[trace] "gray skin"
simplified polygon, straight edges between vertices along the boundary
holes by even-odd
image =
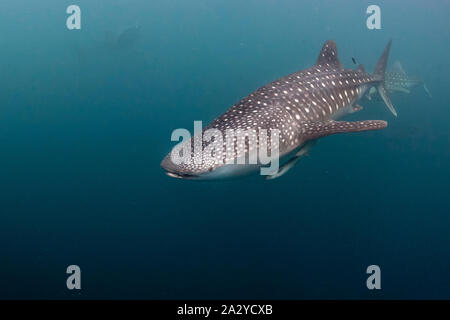
[[[285,159],[291,156],[287,163],[291,167],[297,162],[295,158],[303,155],[302,148],[308,147],[319,138],[338,133],[357,132],[381,129],[387,127],[387,122],[379,120],[353,121],[355,122],[335,121],[341,117],[361,109],[357,104],[358,100],[363,97],[369,88],[376,86],[388,107],[395,115],[395,111],[384,88],[384,74],[390,48],[389,42],[378,63],[374,74],[366,74],[362,65],[355,70],[349,69],[344,69],[338,58],[336,45],[334,41],[327,41],[323,46],[315,65],[310,68],[288,75],[265,85],[241,100],[207,126],[203,131],[214,127],[224,133],[228,129],[265,129],[269,132],[273,129],[278,129],[280,133],[278,146],[280,157]],[[223,164],[228,160],[236,160],[247,155],[249,151],[248,143],[240,154],[237,149],[230,159],[223,153],[223,163],[214,163],[194,159],[195,153],[188,163],[176,164],[172,162],[170,153],[163,159],[161,166],[169,176],[177,178],[201,180],[206,179],[220,179],[241,176],[255,171],[262,165],[253,165]],[[287,171],[285,167],[281,167],[273,176],[278,176]],[[203,141],[203,148],[209,144]]]
[[[387,91],[391,94],[397,92],[409,93],[412,88],[422,85],[428,96],[431,98],[432,96],[426,85],[423,80],[417,77],[413,76],[407,75],[399,61],[395,61],[391,69],[385,73],[385,86]],[[375,88],[371,88],[366,95],[369,100],[373,98],[376,93]]]

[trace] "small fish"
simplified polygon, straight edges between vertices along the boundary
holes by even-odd
[[[354,57],[352,57],[352,60],[355,65],[356,63],[356,61]]]

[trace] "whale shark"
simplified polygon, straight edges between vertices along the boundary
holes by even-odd
[[[432,96],[426,85],[424,81],[418,77],[407,75],[403,68],[401,63],[397,60],[393,64],[392,68],[385,73],[385,87],[387,91],[391,94],[397,92],[401,92],[409,94],[411,89],[417,86],[422,85],[425,91],[430,98],[432,98]],[[376,88],[371,88],[367,93],[367,97],[370,101],[376,93]]]
[[[329,40],[324,43],[315,64],[311,67],[296,72],[266,84],[239,101],[203,129],[202,134],[211,128],[222,132],[227,130],[254,129],[279,132],[278,141],[274,139],[270,145],[264,144],[261,138],[256,137],[256,149],[268,147],[269,153],[276,149],[283,165],[266,176],[266,179],[278,178],[290,170],[308,152],[318,139],[333,134],[357,132],[384,129],[388,123],[382,120],[338,121],[339,118],[362,109],[358,102],[372,87],[376,88],[389,110],[396,116],[397,114],[389,98],[385,85],[385,72],[391,45],[390,40],[381,55],[373,73],[366,73],[363,64],[356,69],[345,69],[339,60],[336,42]],[[195,136],[176,145],[162,160],[161,166],[168,176],[181,179],[198,180],[212,180],[239,177],[256,172],[263,164],[259,161],[255,164],[243,164],[237,160],[247,157],[252,149],[250,144],[247,140],[243,148],[234,148],[232,153],[218,154],[220,161],[206,161],[200,153],[194,153],[181,163],[173,160],[174,154],[179,152],[178,145],[189,144],[185,150],[194,151]],[[213,143],[226,144],[220,140],[209,140],[203,139],[200,143],[204,150]]]

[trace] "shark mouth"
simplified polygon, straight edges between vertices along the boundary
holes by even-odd
[[[183,179],[183,176],[178,174],[167,171],[166,170],[166,174],[170,177],[174,178]]]
[[[180,179],[194,179],[199,177],[199,176],[192,172],[187,171],[187,172],[175,164],[174,164],[170,158],[171,157],[167,157],[161,162],[161,166],[169,177]]]
[[[167,170],[165,171],[166,175],[173,178],[182,179],[194,179],[199,177],[196,175],[184,173],[180,173]]]

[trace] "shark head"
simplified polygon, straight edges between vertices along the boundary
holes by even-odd
[[[217,166],[207,165],[204,163],[200,165],[194,165],[194,163],[185,163],[177,164],[172,161],[170,153],[161,161],[161,166],[168,176],[174,178],[188,180],[220,180],[236,178],[252,173],[258,169],[258,165],[241,164],[243,165],[232,164]]]
[[[161,166],[167,175],[174,178],[190,180],[204,180],[213,170],[212,168],[208,168],[200,166],[191,165],[190,163],[177,163],[172,160],[171,153],[170,153],[161,161]]]
[[[208,173],[204,170],[194,170],[187,167],[181,164],[177,164],[173,162],[169,154],[161,161],[161,166],[167,175],[174,178],[183,179],[196,180],[200,178],[204,174]]]

